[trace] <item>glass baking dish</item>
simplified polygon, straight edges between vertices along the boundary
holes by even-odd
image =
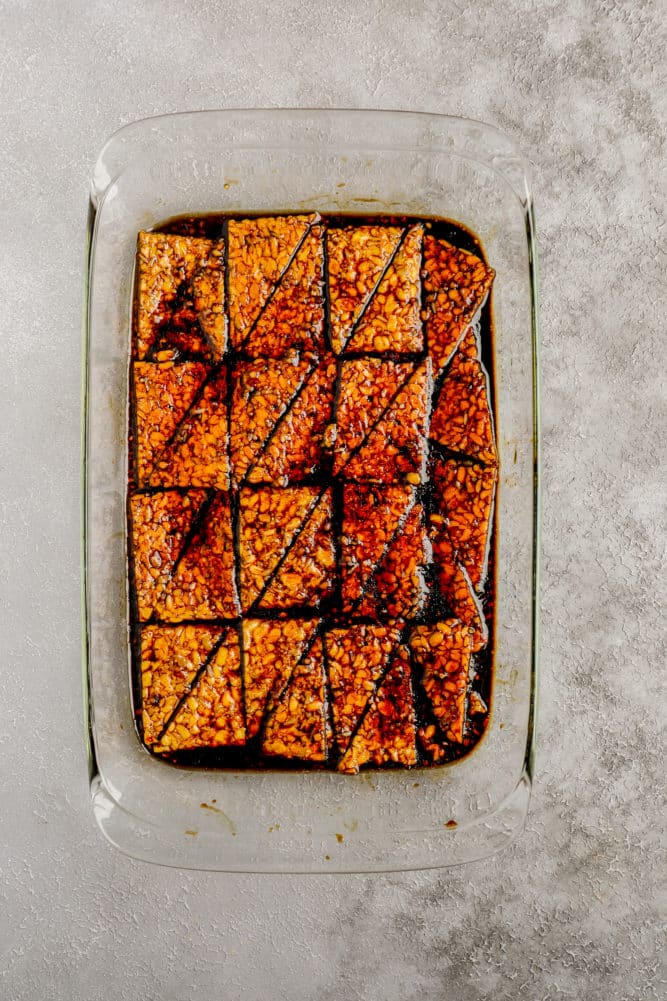
[[[523,827],[530,797],[537,660],[538,518],[537,292],[533,213],[527,165],[512,140],[487,125],[461,118],[406,112],[318,110],[222,110],[170,115],[132,123],[115,134],[101,151],[92,176],[84,343],[83,518],[84,677],[93,811],[102,832],[117,848],[134,857],[161,864],[211,870],[286,872],[375,871],[438,867],[478,859],[505,847]],[[146,752],[136,736],[131,698],[128,601],[126,576],[127,386],[136,234],[176,215],[221,212],[268,213],[287,210],[445,217],[475,232],[497,274],[493,290],[495,395],[500,474],[496,502],[494,677],[490,719],[483,740],[463,759],[443,767],[363,772],[356,776],[316,772],[240,772],[172,767]]]

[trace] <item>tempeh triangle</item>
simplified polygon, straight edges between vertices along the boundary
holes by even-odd
[[[234,559],[230,499],[228,494],[216,492],[207,508],[202,509],[201,518],[181,555],[156,609],[158,616],[165,621],[173,622],[188,619],[234,618],[239,612],[239,608],[234,578]]]
[[[266,722],[262,743],[262,751],[268,755],[299,759],[314,762],[323,762],[326,757],[326,735],[327,731],[322,639],[318,636],[309,652],[295,668],[290,681],[280,700]]]
[[[311,487],[298,487],[279,489],[265,487],[255,490],[243,489],[240,493],[240,531],[241,597],[243,610],[247,612],[270,585],[271,577],[277,570],[289,547],[293,544],[304,529],[304,524],[317,505],[321,494],[320,488]]]
[[[227,371],[223,368],[207,383],[181,421],[173,441],[165,447],[156,460],[148,479],[149,485],[211,487],[221,490],[229,489],[228,421],[227,406]]]
[[[381,419],[394,400],[402,391],[415,372],[415,365],[406,362],[400,363],[373,358],[347,360],[342,363],[336,419],[337,425],[334,459],[334,475],[340,474],[350,459],[361,447],[377,422]]]
[[[422,669],[421,683],[430,701],[433,712],[447,740],[461,744],[464,734],[466,697],[469,678],[469,666],[471,650],[471,634],[469,629],[458,620],[454,619],[415,628],[410,639],[410,645],[417,662]]]
[[[487,375],[480,362],[467,354],[470,345],[466,345],[466,354],[459,349],[454,356],[440,391],[431,419],[430,438],[449,450],[471,456],[485,463],[493,464],[497,462],[493,425],[489,403],[489,392]]]
[[[198,672],[203,666],[221,635],[219,628],[202,625],[186,625],[174,627],[147,626],[142,629],[140,645],[141,693],[142,722],[144,743],[150,746],[155,744],[184,695],[188,692]]]
[[[479,589],[486,574],[492,514],[497,474],[495,467],[486,467],[449,460],[442,462],[436,462],[434,468],[434,480],[435,494],[440,513],[445,517],[450,537],[458,558],[465,568],[475,589]]]
[[[415,226],[408,230],[402,243],[379,283],[377,289],[368,303],[346,345],[346,352],[388,352],[403,353],[420,352],[423,348],[423,334],[420,313],[420,268],[423,227]]]
[[[366,587],[366,592],[356,608],[355,614],[362,616],[401,618],[414,618],[423,608],[427,594],[424,571],[428,558],[426,533],[422,522],[423,512],[421,504],[416,503],[409,511],[400,528],[390,543],[373,573],[371,587]]]
[[[136,454],[137,476],[140,485],[147,485],[155,463],[173,436],[196,396],[207,375],[207,369],[203,364],[196,362],[177,364],[170,362],[156,364],[152,363],[136,362],[133,367],[136,423]]]
[[[436,574],[441,594],[454,616],[470,629],[472,641],[472,651],[475,652],[484,647],[488,639],[488,631],[480,602],[475,592],[467,572],[458,560],[443,516],[438,514],[431,514],[429,521],[429,531]]]
[[[311,226],[318,217],[302,215],[271,217],[241,220],[230,220],[228,226],[228,282],[231,344],[237,350],[243,349],[268,302]]]
[[[351,340],[355,326],[369,306],[377,286],[398,250],[403,232],[400,227],[372,226],[358,226],[330,229],[327,234],[327,244],[331,337],[333,350],[337,354],[343,353]]]
[[[224,309],[224,249],[221,241],[161,233],[141,232],[138,239],[138,269],[136,331],[136,358],[163,361],[163,357],[198,356],[208,360],[220,360],[226,348],[226,323]]]
[[[430,370],[430,360],[428,359],[414,370],[382,417],[370,431],[360,447],[351,454],[341,471],[346,478],[386,483],[391,483],[407,478],[409,482],[420,482],[424,476],[427,450],[427,431],[429,403],[431,389]]]
[[[323,492],[316,505],[305,518],[298,538],[293,538],[291,545],[279,564],[274,567],[257,602],[257,608],[281,610],[305,606],[316,608],[331,592],[334,584],[336,556],[331,523],[332,513],[331,490]]]
[[[341,541],[342,610],[346,613],[354,611],[363,598],[369,581],[385,553],[386,548],[397,533],[401,524],[414,501],[414,493],[409,487],[397,486],[375,486],[363,484],[346,484],[343,491],[343,517]]]
[[[259,732],[265,712],[272,710],[300,659],[318,624],[318,620],[268,620],[246,619],[243,624],[244,680],[248,740]]]
[[[242,484],[246,476],[261,458],[269,446],[279,421],[288,416],[289,409],[297,393],[316,366],[316,360],[311,356],[300,357],[295,351],[279,359],[262,359],[241,363],[237,366],[233,393],[230,442],[233,474],[236,484]]]
[[[425,293],[426,326],[428,347],[436,375],[447,364],[463,335],[483,303],[494,279],[495,272],[478,257],[432,236],[425,236],[423,245],[424,255],[422,277]]]
[[[251,329],[242,345],[242,350],[249,356],[267,356],[276,358],[295,348],[308,352],[318,352],[323,346],[324,312],[324,294],[322,280],[323,256],[323,227],[314,224],[306,236],[255,324]]]
[[[317,366],[308,376],[295,396],[292,404],[263,450],[246,474],[248,483],[268,483],[284,486],[291,482],[297,482],[318,471],[325,454],[325,431],[329,427],[332,416],[336,366],[335,361],[329,360]]]
[[[243,706],[239,643],[237,629],[229,628],[222,633],[224,639],[210,658],[208,663],[161,737],[156,749],[162,753],[206,747],[237,746],[244,744],[246,739],[245,720]]]
[[[140,621],[146,621],[151,617],[168,583],[184,542],[198,511],[206,497],[206,493],[200,489],[185,492],[169,491],[152,494],[133,494],[130,499],[130,511],[134,584]]]
[[[331,692],[334,726],[337,745],[341,753],[347,749],[352,735],[365,709],[375,690],[378,680],[385,670],[399,640],[401,629],[400,625],[386,626],[360,624],[332,630],[326,635],[326,655]]]
[[[391,668],[372,698],[362,722],[338,765],[340,772],[355,773],[362,766],[371,762],[378,766],[389,762],[409,767],[416,763],[416,741],[415,720],[409,656],[404,646],[398,646],[395,652]]]

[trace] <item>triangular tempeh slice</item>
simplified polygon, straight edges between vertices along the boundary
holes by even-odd
[[[435,462],[433,477],[434,495],[437,511],[445,517],[450,537],[458,558],[465,568],[475,589],[480,590],[486,576],[490,536],[490,531],[497,474],[496,468],[460,463],[455,460]]]
[[[408,487],[359,484],[346,484],[343,489],[343,513],[340,562],[341,570],[343,611],[349,613],[355,609],[361,601],[373,573],[382,559],[385,550],[394,535],[399,532],[401,523],[414,501],[414,491]]]
[[[320,364],[308,375],[295,396],[288,413],[284,415],[270,441],[247,472],[247,483],[268,483],[285,486],[292,482],[297,482],[318,471],[327,449],[325,433],[330,424],[332,415],[336,374],[336,363],[332,358]]]
[[[445,241],[426,235],[423,242],[423,258],[422,279],[425,292],[426,327],[428,350],[433,363],[435,376],[447,364],[463,335],[482,305],[496,273],[475,255],[455,247]]]
[[[243,745],[246,739],[241,680],[239,638],[236,628],[228,628],[222,631],[222,641],[209,660],[155,748],[161,753],[205,748]]]
[[[453,619],[414,628],[410,638],[410,646],[416,660],[422,671],[421,684],[429,699],[435,717],[448,741],[462,743],[464,734],[466,697],[469,678],[469,668],[471,649],[471,634],[469,629],[458,620]]]
[[[255,490],[243,489],[240,493],[240,566],[242,608],[247,612],[257,600],[262,598],[285,558],[288,548],[296,542],[322,497],[322,489],[314,487],[296,487],[280,489],[261,487]]]
[[[420,483],[425,476],[428,413],[431,390],[430,360],[426,359],[414,371],[380,420],[370,431],[362,444],[343,466],[341,472],[345,478],[386,483],[396,482],[405,478],[410,483]]]
[[[318,620],[270,620],[246,619],[243,624],[243,649],[245,700],[248,740],[259,732],[265,711],[270,711],[290,678],[318,624]]]
[[[137,479],[140,485],[147,485],[154,467],[195,399],[207,375],[207,368],[199,362],[173,363],[152,363],[136,362],[133,367],[136,423],[136,449]]]
[[[378,680],[384,671],[400,637],[401,625],[382,626],[358,623],[347,628],[332,629],[326,636],[326,655],[331,693],[334,727],[338,748],[341,753],[346,750],[357,724],[376,688]]]
[[[228,224],[228,284],[231,345],[238,351],[244,350],[262,313],[298,249],[317,217],[313,215],[266,217],[241,220],[230,220]]]
[[[132,538],[132,555],[135,593],[140,622],[148,620],[154,612],[169,582],[185,538],[206,496],[203,490],[186,491],[167,491],[151,494],[135,494],[130,497],[130,514]]]
[[[408,767],[416,763],[416,744],[415,717],[409,657],[406,648],[400,645],[395,651],[391,667],[369,703],[368,709],[338,766],[340,772],[355,773],[362,766],[371,762],[377,766],[390,762]]]
[[[223,357],[226,345],[226,322],[224,308],[224,253],[222,241],[160,233],[140,232],[138,240],[138,264],[136,342],[136,355],[138,359],[150,358],[177,357],[183,354],[216,361]]]
[[[264,455],[283,420],[288,418],[288,412],[298,392],[316,368],[317,362],[313,356],[302,356],[294,352],[279,359],[261,359],[239,363],[236,368],[232,403],[230,443],[233,474],[236,483],[240,485]]]
[[[458,560],[443,516],[434,512],[429,519],[429,535],[432,547],[433,561],[441,594],[455,617],[471,630],[472,652],[476,652],[485,646],[488,639],[488,632],[482,608],[466,570]]]
[[[334,458],[334,475],[340,474],[350,459],[362,446],[375,425],[381,419],[396,397],[401,394],[415,372],[415,365],[408,362],[396,362],[373,358],[344,360],[341,368],[336,419],[337,425]]]
[[[172,577],[156,607],[158,617],[165,621],[173,622],[188,619],[234,618],[239,610],[234,577],[234,558],[230,498],[228,494],[216,491],[207,507],[200,509],[200,520],[173,572]]]
[[[332,347],[336,354],[343,353],[353,337],[355,326],[369,307],[377,286],[398,250],[403,232],[402,228],[371,225],[329,229],[327,233],[327,259],[330,305],[330,323]]]
[[[332,530],[332,507],[331,490],[325,490],[321,495],[316,505],[306,517],[297,540],[293,536],[293,543],[279,565],[275,566],[265,585],[266,589],[257,603],[258,608],[268,610],[282,610],[301,607],[317,608],[331,592],[334,584],[336,555]]]
[[[155,744],[182,698],[189,690],[198,672],[202,668],[222,633],[219,628],[203,625],[186,625],[174,627],[148,625],[142,629],[140,642],[141,658],[141,698],[143,737],[144,743],[149,746]]]
[[[327,734],[324,669],[323,662],[322,639],[318,636],[307,654],[295,668],[288,685],[274,710],[267,719],[262,742],[262,750],[266,755],[293,758],[319,763],[326,759],[326,740]]]
[[[324,314],[324,293],[322,281],[323,257],[323,226],[313,224],[256,323],[241,346],[244,353],[252,357],[259,356],[279,357],[295,347],[307,352],[316,352],[323,348]]]
[[[358,322],[346,346],[346,352],[386,352],[403,353],[420,352],[423,348],[423,334],[420,313],[420,270],[423,227],[415,226],[408,230],[403,241]]]
[[[400,618],[408,618],[417,614],[423,606],[426,596],[423,570],[428,556],[425,530],[422,524],[422,505],[417,503],[413,488],[400,486],[378,486],[367,484],[347,484],[343,492],[343,516],[341,540],[341,570],[343,611],[360,616]]]
[[[465,454],[487,464],[495,464],[497,459],[492,418],[489,403],[489,391],[487,375],[480,361],[469,355],[470,345],[466,344],[463,351],[459,349],[454,356],[441,388],[431,418],[429,437],[451,451]]]
[[[152,486],[178,486],[211,487],[221,490],[229,490],[229,454],[227,400],[227,371],[223,368],[204,387],[200,396],[191,407],[181,422],[173,443],[165,447],[159,455],[148,477],[148,483]]]

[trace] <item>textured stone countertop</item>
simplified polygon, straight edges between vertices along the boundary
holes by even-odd
[[[0,311],[3,341],[1,449],[3,724],[0,730],[0,996],[8,1001],[90,1001],[192,998],[393,1001],[557,1001],[649,1001],[660,996],[660,837],[665,775],[660,750],[660,674],[667,658],[660,581],[665,579],[665,233],[664,132],[666,105],[664,4],[657,0],[501,0],[473,5],[453,0],[231,4],[205,0],[149,0],[133,5],[112,0],[0,0]],[[86,201],[89,172],[103,141],[122,124],[146,115],[192,108],[269,105],[400,107],[455,113],[490,121],[517,138],[534,162],[541,273],[544,479],[541,696],[536,784],[526,833],[501,857],[454,870],[377,876],[295,877],[209,875],[164,869],[131,861],[110,847],[96,830],[90,808],[82,734],[79,572],[79,458],[80,326]]]

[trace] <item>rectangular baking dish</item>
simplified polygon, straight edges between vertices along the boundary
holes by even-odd
[[[108,840],[130,856],[161,864],[224,871],[316,872],[373,871],[438,867],[482,858],[506,846],[523,827],[530,797],[537,659],[538,476],[537,303],[533,213],[527,166],[511,140],[489,126],[459,118],[403,112],[298,110],[188,112],[133,123],[114,135],[101,152],[92,177],[84,348],[83,534],[84,666],[92,803],[97,822]],[[175,215],[220,212],[268,213],[287,210],[446,217],[475,232],[497,274],[493,290],[495,396],[500,472],[496,502],[494,677],[490,720],[483,740],[461,761],[437,768],[364,772],[357,776],[312,772],[257,772],[175,768],[148,754],[137,738],[133,720],[129,663],[126,528],[127,450],[127,387],[136,233]]]

